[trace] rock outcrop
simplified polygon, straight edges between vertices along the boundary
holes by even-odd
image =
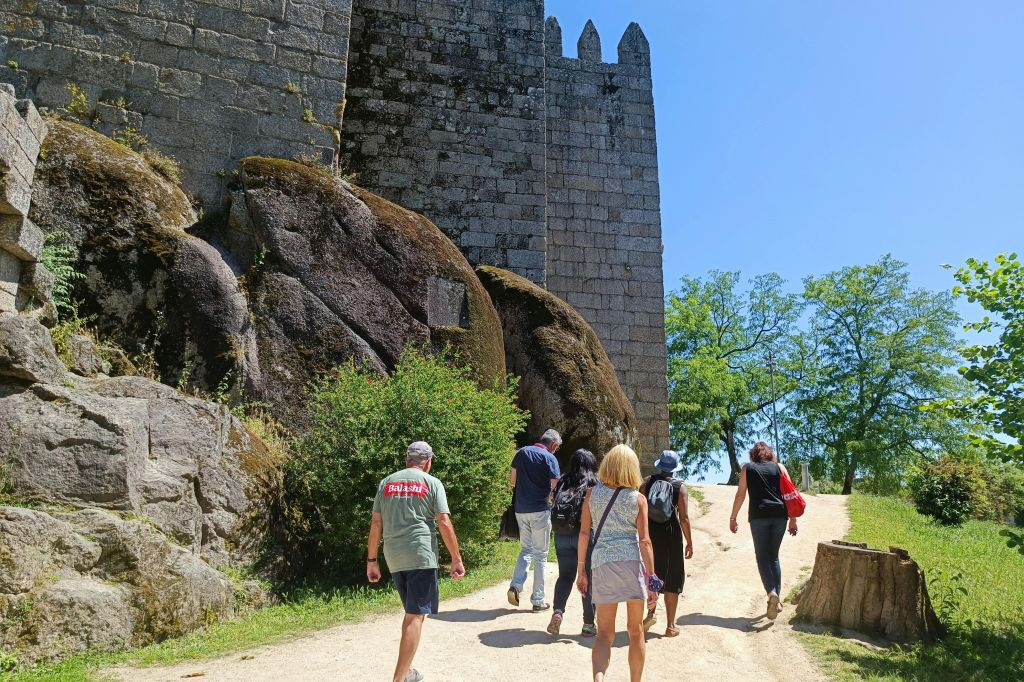
[[[476,271],[492,299],[502,321],[507,365],[510,372],[521,377],[519,387],[519,405],[532,413],[526,434],[534,439],[547,428],[556,428],[564,438],[559,455],[566,460],[576,448],[587,448],[600,457],[613,446],[620,443],[637,446],[636,417],[617,380],[615,370],[594,331],[575,310],[555,296],[522,277],[496,267],[480,266]]]
[[[312,379],[352,357],[384,371],[394,368],[404,348],[419,344],[439,351],[449,346],[473,370],[482,385],[492,386],[504,380],[505,364],[500,322],[487,294],[459,249],[428,220],[334,177],[330,173],[292,162],[261,158],[243,159],[240,190],[233,197],[230,222],[225,241],[228,249],[244,268],[258,348],[260,374],[248,372],[246,387],[254,398],[268,401],[291,419],[299,416],[306,385]]]
[[[68,372],[56,355],[47,330],[29,315],[0,315],[0,467],[2,500],[29,507],[0,506],[0,631],[0,645],[17,649],[26,660],[66,655],[86,648],[105,649],[132,646],[181,633],[231,613],[234,606],[233,585],[216,567],[249,563],[257,556],[269,531],[271,506],[280,485],[277,461],[264,444],[223,406],[185,396],[162,384],[138,377],[82,377]]]
[[[76,269],[86,275],[72,294],[81,302],[80,315],[91,317],[100,336],[132,353],[154,355],[161,378],[174,385],[186,372],[191,384],[212,391],[228,372],[236,372],[254,346],[248,327],[248,307],[232,270],[212,245],[184,231],[197,222],[197,216],[183,191],[154,170],[141,155],[92,130],[68,121],[54,121],[41,151],[34,181],[30,217],[45,234],[65,233],[80,250]]]

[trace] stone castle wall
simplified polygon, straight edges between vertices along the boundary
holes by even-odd
[[[0,81],[14,84],[18,96],[32,98],[37,105],[59,110],[70,102],[69,82],[83,89],[99,128],[108,134],[134,127],[158,149],[175,157],[185,173],[184,189],[212,206],[221,203],[226,175],[244,155],[265,154],[290,158],[302,152],[330,160],[334,152],[333,133],[319,123],[336,124],[335,109],[344,97],[352,0],[97,0],[89,4],[73,0],[0,0]]]
[[[424,213],[461,247],[471,262],[506,267],[541,284],[545,277],[545,126],[543,34],[544,18],[543,0],[354,0],[347,103],[343,133],[346,164],[358,173],[358,183],[412,210]]]
[[[602,64],[599,37],[591,24],[580,38],[577,58],[563,57],[557,21],[544,22],[544,0],[97,0],[91,5],[72,0],[0,0],[0,80],[14,84],[17,95],[57,110],[69,106],[69,82],[85,90],[96,127],[110,135],[135,127],[156,148],[177,158],[184,172],[184,188],[210,206],[222,206],[230,174],[241,157],[258,154],[289,158],[305,153],[329,162],[335,151],[334,126],[340,126],[342,159],[363,186],[429,217],[457,243],[472,263],[502,266],[545,286],[579,310],[597,331],[637,412],[645,452],[655,452],[668,444],[659,192],[649,48],[638,26],[632,24],[620,43],[618,64]],[[346,103],[343,122],[336,111],[341,101]]]
[[[588,23],[579,39],[576,59],[562,56],[562,31],[553,17],[546,24],[547,180],[547,288],[576,308],[595,329],[616,369],[621,383],[636,412],[643,451],[648,455],[667,447],[668,423],[659,183],[649,45],[636,23],[629,27],[618,45],[618,64],[602,63],[600,38],[592,23]]]

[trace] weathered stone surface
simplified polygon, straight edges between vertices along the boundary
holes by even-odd
[[[74,334],[68,340],[68,346],[69,358],[68,369],[77,374],[87,377],[94,377],[99,374],[109,374],[111,370],[109,363],[104,360],[98,348],[90,337],[79,334]]]
[[[253,397],[269,401],[290,418],[299,417],[308,381],[354,356],[384,370],[394,368],[403,349],[421,343],[439,350],[449,345],[473,369],[483,386],[503,381],[505,366],[500,323],[488,296],[457,247],[425,218],[332,177],[329,173],[290,162],[251,157],[243,162],[242,191],[234,200],[228,242],[248,270],[245,276],[254,316],[261,376],[246,375],[246,385]],[[263,254],[244,259],[258,250],[252,245],[260,245]]]
[[[264,445],[222,406],[186,397],[168,387],[139,377],[101,378],[76,387],[37,383],[23,390],[8,390],[0,399],[0,451],[17,495],[31,500],[103,508],[142,515],[151,520],[155,528],[215,564],[250,558],[266,531],[267,515],[266,500],[276,484],[276,467]]]
[[[78,124],[58,120],[51,128],[36,175],[31,216],[46,233],[67,232],[81,251],[77,266],[86,279],[76,285],[74,296],[84,302],[80,314],[91,317],[100,336],[134,355],[154,353],[161,378],[173,384],[186,372],[192,385],[212,391],[229,371],[238,372],[237,365],[254,356],[245,301],[233,272],[210,244],[183,231],[198,219],[183,191],[152,170],[141,156]]]
[[[184,396],[168,386],[141,377],[83,378],[68,373],[57,360],[47,330],[29,316],[0,315],[0,459],[9,497],[39,509],[0,508],[0,647],[12,649],[25,661],[61,657],[88,649],[114,649],[143,644],[186,632],[234,611],[234,585],[216,568],[254,562],[265,548],[270,530],[271,508],[279,493],[280,477],[276,455],[223,406]]]
[[[79,100],[74,112],[84,120],[95,117],[103,133],[135,127],[157,148],[175,156],[183,168],[185,187],[211,209],[220,207],[223,196],[222,170],[233,168],[242,156],[259,153],[291,157],[295,154],[333,152],[332,133],[319,123],[335,124],[335,108],[345,97],[351,0],[307,3],[278,0],[231,0],[169,2],[162,0],[111,0],[86,8],[70,0],[6,4],[3,56],[15,69],[0,66],[0,77],[15,82],[18,95],[55,110],[69,108],[68,81],[79,85],[89,102]],[[0,212],[5,211],[4,199],[27,211],[29,176],[24,182],[0,184]],[[18,146],[31,150],[43,121],[26,107]],[[311,70],[313,60],[329,60],[330,67]],[[123,96],[129,103],[128,110],[109,103]],[[307,107],[317,122],[305,120]]]
[[[595,333],[580,315],[564,302],[524,278],[499,268],[480,266],[476,272],[493,300],[502,321],[507,365],[510,372],[521,377],[519,388],[519,405],[531,412],[531,419],[526,432],[529,438],[535,438],[547,428],[556,428],[564,438],[560,454],[565,460],[578,448],[586,448],[601,456],[614,445],[622,443],[637,447],[636,421],[632,408],[617,381],[614,370]]]
[[[13,649],[26,661],[67,656],[87,649],[106,650],[139,645],[189,631],[207,622],[207,618],[231,615],[233,607],[232,583],[192,552],[169,541],[146,522],[96,509],[59,513],[0,506],[0,617],[7,627],[0,629],[0,645]]]
[[[0,314],[0,381],[5,377],[28,382],[41,382],[60,383],[66,373],[66,368],[57,357],[48,331],[35,319],[29,316],[10,314]]]

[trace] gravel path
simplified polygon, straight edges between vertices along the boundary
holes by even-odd
[[[645,680],[711,679],[812,680],[823,679],[786,624],[793,607],[789,604],[774,624],[763,618],[765,600],[756,569],[749,531],[743,522],[737,536],[728,532],[728,519],[734,487],[699,486],[706,496],[705,514],[693,503],[695,558],[687,563],[687,584],[679,608],[680,637],[669,639],[660,636],[665,626],[663,610],[659,608],[659,621],[649,635]],[[559,639],[544,632],[550,613],[534,615],[526,609],[513,610],[504,599],[507,584],[503,583],[441,605],[444,612],[428,620],[415,665],[430,682],[509,681],[540,679],[589,680],[591,640],[580,639],[581,610],[574,594]],[[400,614],[395,614],[354,624],[345,624],[296,640],[260,648],[222,658],[165,668],[117,669],[113,674],[134,682],[178,680],[192,673],[205,673],[199,679],[214,682],[253,682],[267,680],[315,680],[378,681],[390,679],[398,646]],[[817,542],[841,538],[849,527],[845,499],[839,496],[807,497],[808,507],[796,539],[787,535],[781,549],[786,594],[812,566]],[[627,680],[626,637],[619,632],[608,680]],[[550,565],[549,576],[557,576],[557,568]],[[624,609],[620,609],[620,630],[624,624]]]

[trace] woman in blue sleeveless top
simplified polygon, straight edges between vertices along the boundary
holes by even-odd
[[[774,621],[781,607],[781,566],[779,560],[779,550],[788,524],[790,535],[797,535],[797,519],[788,517],[780,486],[781,475],[789,476],[784,466],[780,464],[770,446],[760,440],[749,451],[750,463],[743,466],[730,520],[730,530],[735,534],[738,530],[737,516],[745,499],[749,496],[748,518],[754,543],[755,555],[762,583],[768,596],[766,616]]]

